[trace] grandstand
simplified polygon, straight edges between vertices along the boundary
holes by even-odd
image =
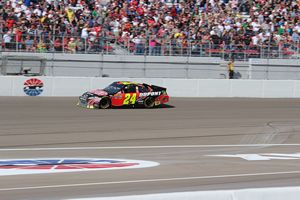
[[[300,0],[92,0],[0,0],[0,153],[0,200],[19,199],[55,199],[92,200],[156,200],[198,199],[225,200],[253,199],[258,200],[300,200],[300,120]],[[101,111],[76,107],[76,103],[86,98],[87,108],[113,108]],[[157,109],[143,109],[145,102],[153,103]],[[172,100],[163,106],[161,99],[167,94]],[[131,82],[145,83],[151,87],[131,86]],[[123,80],[122,89],[109,84]],[[158,87],[161,92],[159,97],[153,95]],[[115,110],[114,104],[125,105]]]
[[[283,2],[278,0],[256,0],[252,1],[224,0],[189,0],[185,1],[173,0],[163,0],[159,1],[149,0],[73,0],[57,1],[49,0],[45,1],[29,0],[8,0],[1,4],[0,32],[1,44],[1,51],[33,52],[42,53],[48,52],[55,53],[121,54],[126,55],[161,56],[219,57],[223,59],[234,58],[238,60],[247,60],[251,58],[297,58],[300,54],[300,17],[299,10],[300,0],[288,0]]]

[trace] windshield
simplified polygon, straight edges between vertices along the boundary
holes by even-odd
[[[106,91],[109,95],[110,95],[118,93],[122,88],[123,86],[123,84],[119,84],[116,82],[115,82],[111,84],[102,90]]]

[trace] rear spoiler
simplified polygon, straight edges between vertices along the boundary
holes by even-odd
[[[166,91],[167,89],[166,88],[154,85],[148,85],[155,91],[164,91],[162,90]]]

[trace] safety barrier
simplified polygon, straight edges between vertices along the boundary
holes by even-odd
[[[121,77],[140,78],[165,78],[200,79],[224,79],[228,78],[228,61],[221,60],[220,58],[204,57],[157,56],[115,55],[93,54],[82,54],[34,53],[8,52],[0,52],[0,75],[20,75],[24,74],[54,76],[106,77],[117,78]],[[235,79],[275,80],[300,80],[300,59],[250,59],[249,62],[244,62],[236,61],[234,65]]]
[[[37,76],[32,77],[22,76],[0,76],[0,96],[78,96],[85,91],[97,88],[103,88],[115,81],[127,81],[144,82],[150,84],[162,86],[166,87],[168,92],[171,97],[240,97],[263,98],[300,98],[300,80],[263,80],[213,79],[178,79],[124,78],[78,77],[59,77]]]
[[[300,192],[300,187],[284,187],[282,188],[265,188],[233,190],[204,191],[196,192],[167,193],[163,194],[158,194],[138,195],[130,196],[110,197],[96,198],[76,199],[72,200],[180,200],[184,199],[185,200],[199,200],[203,199],[208,200],[284,200],[299,200]]]

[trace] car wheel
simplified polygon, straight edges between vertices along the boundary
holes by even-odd
[[[155,103],[154,99],[150,97],[147,97],[144,101],[144,106],[147,108],[153,108]]]
[[[103,97],[99,103],[99,108],[102,109],[106,109],[111,107],[111,101],[108,97],[104,97],[104,99]]]

